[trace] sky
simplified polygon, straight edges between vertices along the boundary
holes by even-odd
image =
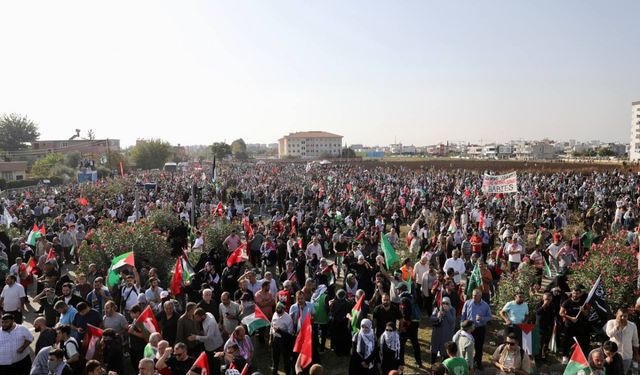
[[[346,144],[386,145],[395,142],[418,145],[451,142],[487,143],[519,139],[596,140],[629,142],[631,123],[631,102],[640,100],[640,1],[544,0],[537,1],[487,0],[426,1],[329,0],[323,1],[254,0],[232,1],[11,1],[0,1],[0,113],[22,113],[40,125],[41,139],[67,139],[79,128],[84,136],[92,128],[98,138],[118,138],[125,147],[139,138],[159,138],[178,145],[206,144],[243,138],[247,143],[275,143],[281,136],[295,131],[322,130],[340,134]]]

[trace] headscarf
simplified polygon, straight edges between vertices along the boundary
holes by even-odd
[[[379,343],[380,343],[380,356],[382,360],[383,352],[382,347],[384,342],[390,351],[395,352],[395,358],[400,360],[400,338],[397,329],[390,332],[386,331],[381,335]]]
[[[359,332],[355,335],[353,339],[356,343],[356,350],[363,358],[367,358],[373,353],[375,346],[376,339],[372,327],[372,321],[368,319],[363,319],[361,323]]]

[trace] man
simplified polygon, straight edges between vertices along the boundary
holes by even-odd
[[[626,374],[630,368],[633,360],[637,361],[640,359],[639,350],[639,343],[637,329],[635,323],[628,321],[628,311],[625,307],[617,311],[615,319],[608,321],[605,327],[605,331],[607,335],[617,346],[620,354],[623,360],[623,365],[624,373]]]
[[[63,350],[66,363],[70,366],[74,374],[79,375],[82,373],[83,365],[80,346],[76,339],[71,336],[71,326],[67,324],[64,324],[56,326],[57,340]]]
[[[194,318],[196,322],[202,325],[203,335],[190,335],[187,339],[191,342],[199,342],[203,344],[208,357],[213,374],[219,374],[220,360],[214,357],[214,352],[219,351],[222,347],[224,342],[217,322],[213,314],[205,312],[205,310],[201,308],[197,308],[194,313]]]
[[[451,268],[454,272],[453,275],[453,280],[456,285],[459,285],[461,280],[461,275],[465,273],[466,269],[464,260],[460,258],[460,251],[455,249],[452,253],[452,258],[448,258],[445,262],[443,267],[443,271],[446,272]]]
[[[571,349],[574,343],[573,336],[577,340],[584,353],[588,352],[590,345],[590,325],[588,319],[588,313],[583,308],[586,297],[582,290],[582,286],[577,286],[572,289],[570,298],[562,303],[559,314],[563,318],[565,326],[565,337],[563,349],[563,364],[568,363],[568,357],[571,353]]]
[[[284,303],[278,302],[276,309],[271,321],[270,334],[270,345],[272,349],[272,373],[277,374],[278,372],[280,356],[282,356],[283,362],[283,367],[285,374],[290,374],[291,370],[290,356],[289,355],[292,346],[294,330],[293,322],[290,315],[285,310],[286,307]]]
[[[230,235],[226,237],[223,243],[229,253],[233,252],[235,250],[240,246],[241,240],[239,236],[237,234],[235,229],[233,229]]]
[[[132,275],[126,275],[126,284],[122,286],[119,292],[121,298],[120,307],[120,311],[123,311],[123,314],[128,320],[131,324],[130,316],[129,312],[133,306],[137,304],[139,291],[138,286],[140,284],[139,277]],[[137,271],[135,274],[137,275]]]
[[[472,293],[472,299],[465,302],[462,310],[461,317],[462,322],[469,321],[473,324],[474,328],[471,332],[473,337],[475,354],[474,357],[474,361],[477,369],[481,371],[483,370],[482,360],[483,346],[485,341],[486,331],[486,327],[492,318],[490,306],[482,299],[483,292],[479,289],[475,289]],[[469,368],[473,368],[473,364],[471,364]]]
[[[154,361],[151,359],[145,358],[140,360],[139,361],[137,366],[139,373],[137,374],[142,375],[156,375]]]
[[[186,306],[186,311],[178,320],[177,327],[176,342],[182,342],[187,344],[188,352],[191,356],[195,356],[200,352],[198,342],[186,340],[188,337],[197,334],[199,330],[198,323],[195,318],[194,314],[196,309],[196,304],[193,302],[188,302]]]
[[[445,346],[448,358],[443,361],[443,365],[447,368],[449,374],[456,375],[470,375],[470,368],[467,361],[459,356],[458,355],[459,349],[455,342],[447,342]]]
[[[93,290],[87,294],[87,301],[92,309],[96,310],[100,316],[104,315],[104,306],[108,301],[112,300],[111,296],[109,292],[104,286],[104,279],[101,277],[96,277],[93,283]]]
[[[416,302],[419,306],[423,306],[422,295],[423,297],[422,288],[423,276],[429,272],[429,256],[422,256],[419,262],[415,263],[413,269],[413,273],[412,278],[416,284],[416,294],[417,298]]]
[[[33,324],[35,332],[39,333],[38,339],[37,339],[35,347],[35,352],[37,353],[43,348],[47,346],[53,346],[56,341],[56,332],[53,328],[46,326],[46,319],[43,317],[39,317],[34,320]]]
[[[0,374],[14,374],[19,375],[28,374],[31,367],[31,361],[28,348],[34,338],[27,328],[16,323],[12,314],[6,313],[2,316],[0,336]]]
[[[168,341],[170,345],[174,345],[177,341],[176,340],[178,320],[178,316],[175,312],[175,304],[172,300],[167,303],[162,303],[163,311],[158,316],[158,323],[160,326],[164,339]]]
[[[192,366],[195,361],[193,358],[188,356],[186,344],[182,343],[176,343],[173,349],[168,347],[162,356],[158,360],[155,367],[159,370],[166,368],[171,369],[171,375],[187,375]],[[209,368],[212,368],[211,364]]]
[[[315,311],[313,303],[305,301],[303,290],[296,293],[296,303],[292,305],[289,311],[289,315],[290,315],[294,324],[296,335],[300,331],[302,324],[306,318],[307,314],[311,314],[311,320],[313,321]]]
[[[15,275],[8,275],[5,280],[5,285],[0,295],[0,310],[4,311],[4,313],[10,313],[14,317],[14,321],[18,324],[22,324],[22,312],[27,299],[24,288],[21,284],[17,283],[17,279]]]
[[[276,302],[282,302],[285,306],[285,310],[288,310],[291,306],[293,302],[294,296],[293,283],[289,280],[285,280],[283,283],[283,289],[277,292]]]
[[[492,356],[492,363],[498,370],[497,375],[505,375],[509,374],[522,375],[528,375],[531,369],[531,365],[529,357],[520,346],[519,348],[518,339],[514,333],[509,333],[507,336],[504,344],[498,346]]]
[[[317,260],[319,260],[323,257],[322,248],[322,247],[319,242],[317,236],[313,236],[311,243],[309,243],[306,250],[305,255],[308,261],[310,261],[313,259],[313,255],[316,255]]]
[[[144,356],[144,351],[145,347],[148,342],[148,338],[144,331],[139,326],[139,324],[131,324],[128,329],[130,358],[132,366],[137,366],[140,361]],[[133,321],[137,320],[142,311],[138,304],[132,306],[129,312],[130,317]]]
[[[105,330],[110,328],[113,329],[120,338],[124,338],[129,325],[126,319],[123,315],[116,311],[116,305],[113,301],[109,301],[104,305],[105,314],[103,318],[103,326]]]
[[[50,375],[70,375],[74,374],[72,369],[64,360],[64,351],[61,349],[55,349],[48,352],[48,367]]]
[[[515,236],[510,238],[508,243],[505,246],[505,252],[508,256],[509,265],[510,267],[510,271],[513,272],[517,270],[521,262],[521,257],[523,250],[522,245],[519,244]]]
[[[592,375],[605,375],[605,356],[602,350],[595,350],[590,352],[589,356],[588,361]]]
[[[220,325],[223,336],[226,340],[229,336],[240,323],[239,319],[240,313],[240,306],[235,302],[231,301],[231,297],[229,292],[224,292],[221,296],[221,302],[219,306],[219,310],[221,319]]]
[[[475,349],[476,346],[474,338],[472,334],[474,330],[474,323],[470,320],[463,320],[461,324],[461,329],[454,335],[452,340],[456,344],[457,350],[456,356],[465,360],[467,364],[469,373],[473,375],[474,361],[477,363]]]
[[[505,337],[510,333],[514,332],[518,340],[520,340],[522,333],[517,325],[527,322],[528,310],[528,305],[524,301],[524,291],[517,291],[514,300],[509,302],[500,310],[499,315],[503,319],[505,326]]]
[[[54,306],[55,311],[60,315],[58,324],[65,324],[69,325],[73,324],[74,319],[77,314],[77,310],[72,306],[68,305],[63,301],[57,301]]]
[[[104,371],[100,362],[96,360],[91,360],[89,361],[88,361],[85,367],[85,371],[87,375],[102,375]]]
[[[54,349],[52,346],[44,346],[41,350],[37,352],[30,370],[30,375],[49,375],[48,362],[48,353]]]
[[[151,277],[149,280],[150,286],[145,292],[144,294],[148,303],[156,314],[160,312],[161,294],[163,290],[159,285],[159,280],[155,277]]]
[[[80,339],[82,340],[89,324],[98,327],[102,327],[102,317],[96,310],[89,308],[86,302],[82,302],[78,304],[78,312],[74,318],[73,322],[73,326],[80,334]]]
[[[543,294],[543,296],[539,306],[536,310],[536,323],[540,329],[541,341],[540,339],[541,345],[540,354],[542,359],[545,359],[549,350],[548,346],[552,336],[556,318],[558,312],[557,305],[553,303],[553,297],[551,293],[547,292]]]
[[[399,326],[398,321],[403,317],[399,309],[396,305],[391,303],[391,299],[389,294],[385,293],[382,296],[382,303],[374,309],[372,314],[373,320],[373,324],[375,328],[375,333],[378,338],[385,332],[386,324],[390,322],[394,323],[395,327]]]
[[[61,291],[62,295],[56,298],[56,301],[62,301],[66,304],[71,306],[77,310],[77,304],[83,301],[83,300],[80,296],[73,294],[73,284],[69,282],[63,284]]]
[[[219,303],[213,300],[213,291],[209,288],[202,290],[202,301],[198,302],[197,307],[205,310],[205,312],[211,313],[217,321],[221,320],[219,312]]]

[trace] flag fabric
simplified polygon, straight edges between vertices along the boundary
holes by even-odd
[[[457,228],[457,226],[454,218],[452,218],[447,232],[452,233],[456,232]]]
[[[577,342],[573,346],[573,352],[569,361],[564,371],[563,375],[587,374],[592,373],[588,362],[581,348]]]
[[[481,272],[477,262],[476,263],[470,276],[467,288],[466,293],[467,298],[471,298],[473,290],[477,288],[483,284],[482,279]]]
[[[242,243],[239,247],[230,254],[227,260],[227,266],[231,268],[234,264],[244,262],[245,258],[243,254],[244,248],[245,250],[246,243]]]
[[[87,199],[83,197],[79,197],[81,198],[78,198],[78,203],[82,206],[87,206],[89,203]]]
[[[247,237],[247,241],[251,240],[254,236],[254,232],[252,227],[251,226],[247,217],[243,215],[242,222],[246,237]]]
[[[39,230],[38,226],[35,223],[31,231],[28,236],[27,240],[27,244],[31,246],[35,246],[36,244],[37,239],[39,239],[42,235]]]
[[[352,334],[355,334],[359,328],[360,318],[361,313],[362,309],[362,305],[364,300],[364,293],[358,300],[353,308],[351,312],[351,328]]]
[[[485,218],[484,213],[482,210],[480,213],[479,225],[478,228],[482,230],[483,228],[484,230],[485,222]]]
[[[108,287],[110,288],[117,284],[120,280],[120,276],[118,270],[126,265],[135,266],[134,255],[133,251],[121,254],[113,259],[110,267],[108,273]]]
[[[195,276],[195,272],[185,254],[184,254],[180,257],[181,261],[182,267],[183,282],[186,284],[191,281],[191,279]]]
[[[250,375],[249,372],[249,367],[248,363],[246,363],[240,375]]]
[[[212,170],[212,182],[216,182],[217,177],[216,164],[216,160],[215,155],[213,159]]]
[[[311,314],[307,314],[304,320],[299,333],[297,337],[294,345],[293,352],[299,353],[299,357],[300,365],[303,369],[309,366],[312,362],[312,344],[313,336],[312,338]]]
[[[171,292],[174,296],[178,296],[182,294],[183,272],[182,263],[181,258],[177,258],[175,263],[173,276],[170,284],[170,288]]]
[[[596,293],[597,290],[601,288],[601,275],[599,275],[597,279],[593,285],[582,307],[584,308],[586,305],[590,303]]]
[[[254,313],[251,314],[242,319],[241,322],[242,324],[247,326],[249,335],[252,336],[254,332],[255,332],[261,328],[268,327],[270,326],[270,321],[268,317],[261,311],[257,305],[254,305]]]
[[[382,233],[380,234],[381,240],[381,245],[384,256],[387,269],[389,269],[394,264],[399,261],[398,257],[393,247],[386,236]]]
[[[549,345],[549,348],[550,352],[554,353],[558,353],[557,336],[557,323],[554,323],[554,325],[551,338]]]
[[[134,323],[140,329],[148,335],[155,332],[160,332],[160,327],[158,323],[152,310],[149,304],[136,320]]]
[[[87,324],[86,336],[84,341],[85,359],[90,360],[94,359],[100,338],[102,338],[103,330],[90,324]]]
[[[34,272],[37,266],[37,263],[34,257],[32,256],[31,256],[27,264],[26,269],[27,274],[32,275]]]
[[[545,277],[552,278],[552,275],[551,270],[547,261],[543,256],[544,265],[544,269],[543,272]]]
[[[518,324],[518,326],[522,332],[522,347],[525,352],[529,355],[534,355],[533,346],[532,334],[535,328],[535,324]]]
[[[210,375],[210,371],[207,353],[203,351],[201,353],[194,363],[192,367],[197,367],[201,369],[201,375]]]
[[[55,252],[53,248],[51,248],[47,256],[47,261],[51,260],[55,260],[56,259],[56,255]]]
[[[39,231],[41,235],[42,236],[46,236],[46,234],[45,225],[43,224],[41,228],[40,227]]]
[[[4,214],[3,212],[4,219],[6,223],[7,228],[9,229],[12,222],[13,222],[13,218],[6,206],[4,208]]]
[[[121,160],[119,164],[120,168],[121,177],[124,177],[124,172],[123,161]]]

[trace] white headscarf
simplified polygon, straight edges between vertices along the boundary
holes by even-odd
[[[356,343],[356,351],[364,358],[368,358],[373,352],[375,348],[376,339],[372,327],[372,321],[368,319],[363,319],[361,323],[359,332],[355,335],[353,339]]]
[[[394,330],[390,332],[386,331],[381,335],[379,343],[380,343],[380,357],[382,360],[383,352],[383,343],[385,343],[389,350],[395,352],[396,359],[400,359],[400,339],[397,330]]]

